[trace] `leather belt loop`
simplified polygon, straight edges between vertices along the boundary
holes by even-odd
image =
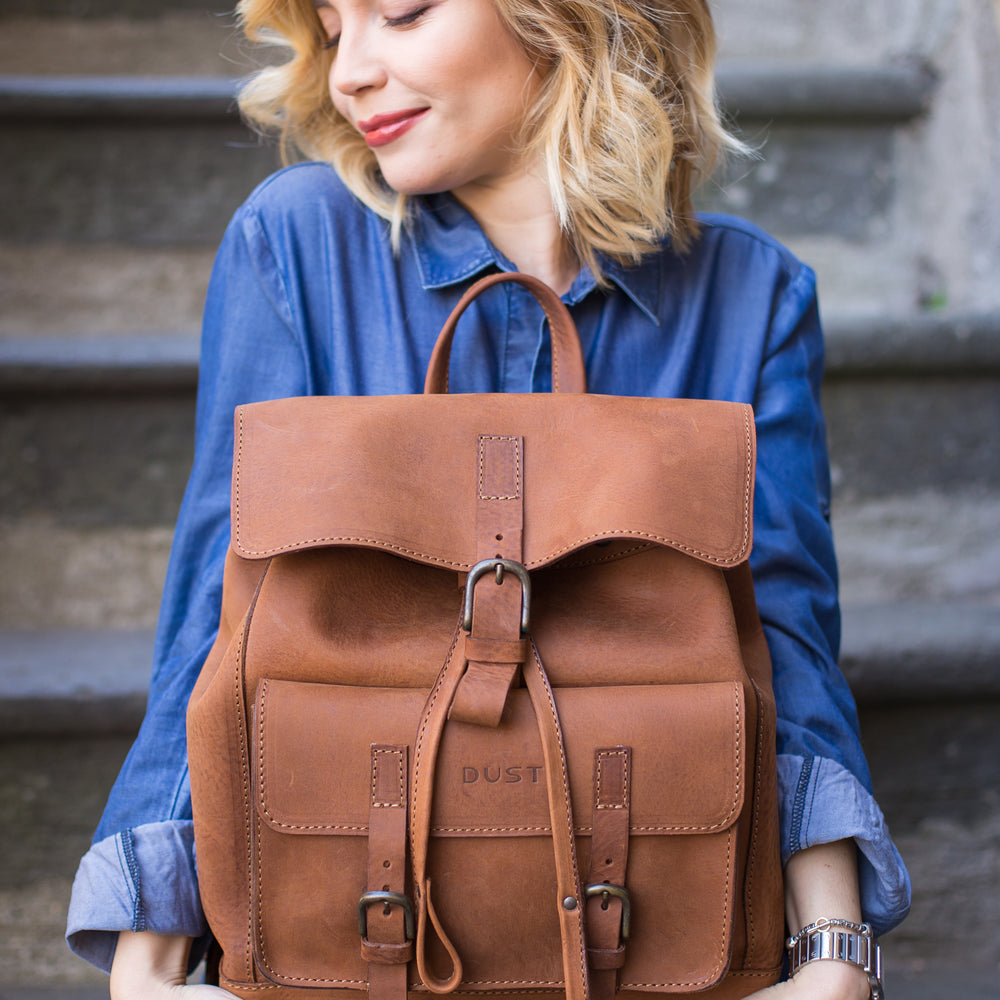
[[[494,728],[499,724],[509,691],[526,656],[526,646],[520,628],[522,593],[517,581],[508,574],[495,581],[485,579],[476,585],[471,632],[466,638],[465,657],[468,664],[449,713],[449,719]],[[483,435],[478,438],[477,495],[477,560],[506,559],[520,563],[523,559],[523,441],[519,436]]]
[[[624,964],[629,915],[625,885],[629,842],[630,814],[631,748],[624,746],[596,749],[594,756],[594,802],[590,867],[588,875],[586,921],[592,1000],[612,1000],[616,990],[617,971]],[[601,885],[607,885],[611,891],[601,892]]]
[[[362,957],[368,963],[369,1000],[405,1000],[407,993],[407,963],[414,958],[412,905],[405,895],[408,786],[408,747],[373,744],[371,748],[371,794],[368,845],[368,890],[359,903],[359,918],[362,932]],[[367,897],[374,897],[373,902],[365,903]]]

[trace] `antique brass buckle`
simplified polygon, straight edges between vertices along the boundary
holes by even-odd
[[[481,561],[474,565],[469,571],[466,583],[462,627],[467,632],[471,632],[472,626],[474,594],[475,584],[486,574],[494,571],[497,584],[502,584],[505,573],[509,572],[516,576],[521,585],[522,593],[520,630],[522,635],[528,632],[530,616],[530,578],[527,570],[521,563],[511,560],[495,558]]]
[[[631,903],[629,891],[622,886],[608,883],[597,883],[586,886],[584,892],[585,898],[602,897],[602,908],[606,909],[610,898],[615,898],[621,901],[622,908],[620,938],[623,943],[628,941],[630,933],[631,917]]]
[[[412,903],[406,895],[385,891],[369,891],[360,897],[357,908],[359,933],[362,939],[367,939],[367,906],[381,903],[387,908],[393,906],[399,906],[403,908],[404,914],[404,931],[406,940],[411,941],[415,939],[415,918]]]

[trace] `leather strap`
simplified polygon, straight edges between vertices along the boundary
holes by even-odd
[[[532,657],[524,666],[525,683],[533,704],[542,744],[555,857],[557,889],[555,900],[560,923],[566,1000],[586,1000],[590,995],[589,979],[584,934],[584,902],[576,855],[574,827],[565,750],[555,702],[548,679],[535,648]]]
[[[548,320],[552,347],[552,384],[554,392],[581,393],[586,392],[586,378],[582,351],[577,330],[567,307],[551,288],[539,279],[516,272],[502,272],[485,277],[474,284],[462,297],[446,321],[433,350],[426,375],[424,393],[443,394],[449,391],[448,374],[451,346],[458,320],[472,301],[488,288],[504,282],[514,282],[528,289],[540,303]]]
[[[494,728],[499,724],[509,691],[526,653],[527,644],[522,640],[519,623],[522,594],[517,581],[507,577],[499,586],[487,578],[477,586],[471,633],[465,638],[464,653],[468,666],[459,686],[449,713],[449,719]],[[523,441],[518,436],[480,435],[478,443],[477,490],[477,560],[506,559],[522,562],[523,557]]]
[[[587,882],[589,886],[604,884],[625,888],[629,844],[630,804],[631,748],[623,746],[595,749],[594,770],[594,803],[590,866]],[[626,943],[623,937],[623,901],[612,894],[591,896],[587,901],[586,918],[588,957],[592,971],[591,984],[593,1000],[611,1000],[615,994],[617,971],[624,964]]]
[[[405,862],[407,827],[408,776],[408,746],[373,745],[371,749],[371,796],[368,843],[368,892],[387,892],[402,897],[405,891]],[[407,963],[413,959],[413,941],[407,939],[405,909],[396,903],[375,902],[364,908],[367,932],[362,938],[362,956],[368,964],[369,1000],[407,1000]]]
[[[431,882],[427,869],[432,802],[437,756],[450,705],[464,668],[459,635],[426,703],[417,733],[414,766],[411,831],[411,850],[417,911],[416,959],[419,975],[430,992],[447,994],[457,988],[462,978],[461,959],[434,911]],[[554,698],[536,650],[532,646],[532,655],[524,666],[524,676],[535,713],[543,751],[556,871],[556,892],[553,900],[560,926],[567,1000],[587,1000],[589,988],[583,925],[584,906],[575,850],[575,840],[566,759]],[[431,930],[438,936],[453,965],[450,974],[443,978],[433,973],[428,962],[428,934]]]

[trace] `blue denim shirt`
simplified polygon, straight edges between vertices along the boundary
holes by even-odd
[[[209,288],[204,318],[194,466],[179,518],[163,598],[146,720],[110,797],[91,849],[81,862],[70,906],[68,936],[72,949],[107,970],[119,929],[205,935],[206,927],[198,900],[185,741],[187,698],[218,627],[223,562],[228,547],[233,408],[239,403],[306,394],[394,394],[420,391],[433,343],[451,308],[473,279],[492,269],[512,270],[467,212],[448,194],[420,199],[398,255],[391,251],[386,224],[350,195],[329,166],[301,163],[266,180],[236,214],[223,240]],[[601,288],[584,268],[565,297],[580,331],[590,392],[619,395],[708,398],[748,402],[755,408],[758,442],[753,568],[760,611],[772,655],[777,703],[783,857],[812,845],[853,837],[858,843],[864,916],[882,933],[906,916],[910,881],[873,797],[852,697],[836,665],[839,637],[836,567],[829,521],[830,488],[824,426],[819,400],[823,351],[813,273],[768,236],[739,219],[707,215],[700,240],[683,258],[665,248],[633,268],[607,263],[610,288]],[[550,356],[541,310],[525,290],[507,284],[477,299],[460,328],[450,366],[452,391],[544,391],[550,388]]]

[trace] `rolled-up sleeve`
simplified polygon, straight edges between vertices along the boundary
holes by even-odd
[[[830,520],[830,482],[825,426],[820,405],[823,351],[813,272],[802,265],[777,300],[754,404],[758,439],[754,550],[751,560],[761,617],[771,651],[778,716],[779,782],[783,859],[807,847],[853,837],[858,847],[863,915],[882,934],[900,922],[909,910],[910,884],[906,868],[890,838],[882,812],[874,800],[868,767],[862,750],[855,702],[837,665],[840,637],[837,570]]]
[[[189,821],[172,821],[146,825],[122,831],[95,844],[83,859],[76,875],[67,923],[67,938],[74,952],[105,971],[110,970],[119,931],[148,931],[202,938],[207,930],[198,892],[193,849],[193,823]],[[199,945],[192,949],[192,967],[196,964],[204,948]]]

